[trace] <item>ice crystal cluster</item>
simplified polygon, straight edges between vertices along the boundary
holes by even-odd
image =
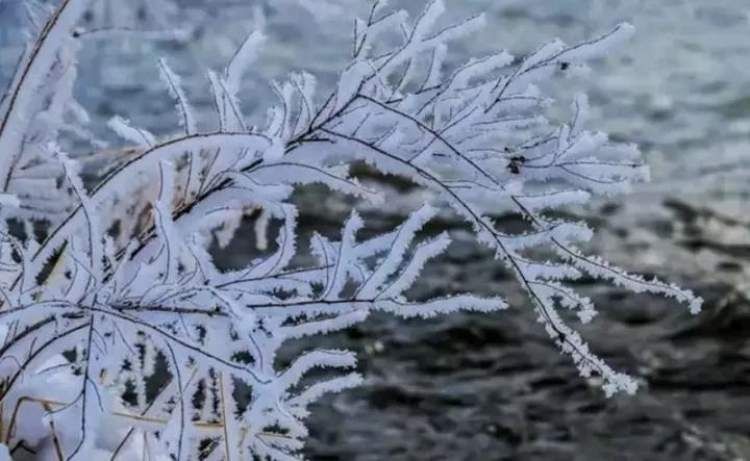
[[[633,33],[626,23],[599,37],[572,47],[555,40],[522,57],[502,51],[450,68],[446,67],[447,44],[471,36],[484,24],[481,15],[450,26],[443,23],[444,2],[434,0],[415,18],[375,0],[367,17],[355,19],[350,61],[331,90],[317,91],[315,77],[302,71],[271,85],[279,101],[261,117],[245,115],[240,83],[263,49],[265,34],[257,29],[243,42],[222,72],[208,72],[218,130],[201,129],[179,77],[164,58],[155,63],[176,106],[175,136],[164,140],[122,117],[110,119],[109,127],[132,146],[126,155],[86,182],[80,177],[87,158],[63,140],[87,136],[88,115],[74,99],[77,52],[86,35],[80,28],[82,15],[93,5],[89,0],[61,0],[53,8],[28,3],[30,40],[0,105],[0,303],[0,395],[2,459],[67,459],[178,460],[299,459],[307,432],[304,422],[310,404],[323,395],[361,384],[354,354],[344,350],[309,350],[287,361],[278,358],[284,344],[345,329],[381,310],[402,317],[430,317],[462,310],[489,312],[507,309],[501,294],[491,299],[460,292],[440,299],[411,300],[406,296],[425,265],[451,245],[448,233],[424,237],[426,225],[440,209],[449,210],[469,225],[477,242],[493,251],[497,264],[510,270],[527,294],[542,326],[585,376],[599,376],[606,394],[636,391],[634,379],[613,369],[591,352],[579,334],[564,321],[568,309],[586,323],[597,314],[591,301],[565,284],[585,274],[632,290],[668,296],[698,312],[701,300],[675,286],[628,274],[577,248],[592,235],[586,224],[551,217],[550,211],[600,195],[620,193],[648,176],[637,149],[586,129],[587,98],[576,98],[570,123],[557,124],[544,117],[549,103],[535,83],[581,69]],[[405,179],[430,192],[430,201],[389,232],[368,239],[360,236],[366,224],[354,209],[335,239],[314,234],[307,259],[298,255],[294,190],[313,183],[362,201],[383,202],[382,190],[349,174],[352,164]],[[212,258],[211,243],[230,241],[247,213],[255,213],[260,250],[241,269],[221,270]],[[523,216],[529,228],[519,234],[501,230],[490,216],[510,212]]]

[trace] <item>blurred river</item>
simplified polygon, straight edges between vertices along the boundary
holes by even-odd
[[[557,36],[571,44],[604,32],[623,20],[637,27],[637,37],[606,60],[596,63],[590,77],[555,83],[551,90],[565,108],[576,90],[590,94],[594,114],[592,126],[641,145],[654,169],[654,189],[675,193],[675,182],[691,179],[691,187],[679,191],[679,195],[710,202],[720,198],[732,200],[745,197],[750,160],[750,3],[744,0],[448,0],[449,18],[458,19],[484,11],[488,13],[488,28],[453,48],[452,60],[457,63],[470,56],[504,48],[519,56]],[[184,76],[191,98],[210,125],[211,105],[204,69],[222,67],[246,33],[254,29],[257,9],[262,11],[272,38],[259,64],[249,77],[243,102],[248,110],[263,109],[272,97],[267,81],[283,78],[290,70],[308,70],[320,78],[323,90],[347,62],[353,13],[364,14],[367,1],[351,1],[346,10],[340,7],[313,15],[290,0],[241,2],[234,0],[209,1],[179,0],[183,12],[176,14],[178,27],[187,31],[188,39],[177,42],[129,39],[89,40],[78,90],[85,105],[100,117],[93,122],[100,134],[108,116],[121,114],[159,133],[175,131],[170,102],[157,77],[156,59],[163,55]],[[19,0],[0,1],[0,44],[2,51],[0,83],[6,82],[22,37],[18,34]],[[418,12],[422,2],[401,0],[390,3]],[[126,20],[114,15],[102,20],[127,27]],[[328,0],[320,3],[340,4],[345,2]]]

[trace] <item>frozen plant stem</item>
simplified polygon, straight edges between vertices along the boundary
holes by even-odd
[[[477,242],[491,249],[497,262],[510,270],[529,297],[543,327],[586,377],[598,375],[607,394],[636,392],[636,381],[600,360],[558,312],[569,309],[586,323],[597,314],[591,300],[577,293],[568,283],[584,274],[631,290],[671,297],[697,314],[702,300],[677,286],[627,273],[577,248],[592,236],[586,224],[548,217],[551,210],[626,191],[649,175],[635,146],[611,142],[605,134],[584,130],[589,105],[584,95],[574,99],[571,123],[556,125],[544,116],[548,103],[534,83],[579,69],[629,37],[633,28],[625,23],[598,38],[570,47],[557,39],[518,59],[503,51],[446,69],[447,44],[474,32],[484,24],[482,15],[444,28],[437,27],[445,5],[434,0],[414,19],[375,0],[366,19],[355,19],[352,59],[329,94],[319,98],[315,77],[303,72],[271,85],[279,98],[263,117],[244,114],[240,96],[243,74],[258,58],[267,39],[261,29],[251,33],[222,72],[208,72],[218,131],[201,130],[180,78],[163,58],[157,64],[168,92],[175,103],[181,135],[164,141],[120,116],[107,123],[136,153],[110,168],[89,188],[79,177],[86,158],[61,148],[70,133],[86,138],[87,114],[73,99],[78,43],[91,35],[76,29],[90,1],[65,0],[53,11],[30,5],[32,40],[0,105],[0,214],[0,394],[3,440],[11,451],[33,451],[36,459],[152,459],[299,459],[307,433],[308,406],[323,395],[361,384],[353,352],[338,350],[309,350],[282,367],[278,351],[287,342],[342,330],[363,321],[376,310],[404,317],[428,317],[464,310],[492,312],[508,307],[502,297],[485,298],[463,293],[421,302],[406,297],[425,265],[450,245],[448,233],[416,238],[441,207],[448,207],[472,227]],[[315,183],[366,202],[383,201],[383,192],[364,185],[348,173],[348,167],[361,161],[382,173],[402,177],[431,192],[431,203],[415,211],[394,230],[365,240],[357,237],[366,223],[352,210],[337,241],[315,233],[310,243],[312,266],[297,265],[297,208],[290,195],[301,186]],[[248,213],[255,213],[258,250],[241,270],[219,270],[208,248],[213,240],[226,246]],[[530,223],[526,233],[501,232],[490,215],[511,209]],[[9,219],[25,224],[23,236],[8,231]],[[318,369],[341,370],[341,375],[320,377]],[[335,4],[331,1],[318,7],[321,18]],[[395,48],[386,45],[394,35],[403,39]],[[546,249],[550,259],[539,261],[537,249]],[[42,238],[35,230],[42,222],[48,227]]]

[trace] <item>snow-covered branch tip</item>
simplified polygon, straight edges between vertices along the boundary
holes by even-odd
[[[312,349],[290,359],[280,352],[286,343],[346,329],[380,310],[405,318],[428,317],[462,311],[494,312],[508,308],[501,292],[487,299],[463,292],[436,299],[410,299],[409,294],[426,264],[449,248],[450,234],[431,232],[428,225],[440,210],[448,210],[472,227],[476,241],[492,250],[496,263],[510,270],[527,295],[544,329],[585,376],[598,375],[607,394],[636,391],[636,379],[612,368],[593,353],[566,318],[589,322],[596,316],[595,305],[569,283],[584,275],[638,292],[670,297],[697,314],[702,300],[681,287],[627,273],[580,248],[593,234],[586,224],[552,217],[550,211],[587,202],[597,196],[623,193],[649,177],[636,146],[614,142],[603,133],[585,130],[590,105],[584,95],[573,100],[570,123],[555,124],[544,115],[549,102],[535,83],[583,68],[634,33],[627,23],[574,47],[555,40],[520,58],[501,51],[450,69],[446,64],[449,43],[473,34],[485,22],[482,16],[441,27],[445,4],[434,0],[414,19],[375,0],[365,18],[356,18],[350,61],[331,90],[319,92],[315,77],[303,71],[271,85],[278,99],[263,115],[244,113],[243,74],[262,57],[267,32],[259,29],[248,35],[223,71],[208,73],[218,131],[203,128],[178,75],[163,58],[155,64],[176,110],[175,138],[161,139],[122,116],[104,121],[130,148],[128,157],[83,181],[80,173],[93,165],[85,155],[62,148],[88,141],[86,111],[75,101],[76,53],[89,35],[78,30],[81,16],[98,1],[64,0],[52,11],[36,5],[29,29],[32,39],[0,106],[0,414],[0,459],[17,450],[33,450],[37,459],[140,459],[144,450],[164,459],[298,459],[303,449],[309,405],[325,394],[361,384],[352,351]],[[348,167],[360,164],[407,180],[427,192],[430,201],[389,232],[363,239],[366,222],[354,209],[337,236],[314,234],[308,245],[298,246],[298,203],[292,193],[313,183],[361,202],[383,203],[385,187],[359,181]],[[221,270],[212,248],[229,244],[247,219],[254,219],[258,248],[239,269]],[[525,232],[508,234],[492,220],[498,213],[515,213],[529,224]],[[344,8],[329,0],[319,6],[304,3],[321,17]],[[127,9],[126,1],[109,5]]]

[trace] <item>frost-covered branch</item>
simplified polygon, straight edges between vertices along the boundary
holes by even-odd
[[[596,316],[594,304],[569,284],[584,274],[631,290],[671,297],[698,312],[701,300],[685,289],[627,273],[579,249],[593,234],[586,224],[551,217],[550,211],[625,191],[649,176],[637,149],[585,129],[589,103],[582,95],[573,102],[571,122],[557,125],[544,117],[549,103],[534,83],[577,70],[627,38],[633,29],[625,24],[575,47],[554,41],[518,59],[503,50],[449,70],[445,64],[449,43],[475,32],[485,22],[481,16],[445,27],[439,26],[444,2],[433,0],[416,19],[374,1],[367,18],[355,20],[352,59],[329,94],[318,95],[316,78],[303,72],[271,85],[279,101],[268,110],[265,125],[244,114],[240,81],[259,56],[266,38],[263,30],[251,32],[222,72],[208,72],[218,131],[202,130],[180,78],[163,59],[156,64],[175,107],[179,136],[163,140],[120,116],[107,123],[118,136],[133,145],[133,154],[88,185],[81,180],[79,157],[64,150],[58,142],[69,123],[84,124],[85,116],[72,97],[78,20],[89,2],[63,1],[39,29],[2,103],[0,134],[0,176],[5,178],[0,204],[4,224],[0,232],[0,397],[3,422],[2,441],[10,447],[37,447],[39,459],[96,459],[104,455],[136,460],[144,448],[168,459],[297,459],[304,442],[309,405],[323,395],[361,384],[353,352],[337,350],[309,350],[293,358],[281,352],[285,344],[346,329],[380,310],[405,318],[427,318],[459,311],[495,312],[508,307],[501,293],[486,299],[462,292],[435,299],[410,299],[409,293],[426,264],[449,248],[450,234],[428,232],[427,225],[441,209],[449,209],[472,227],[477,242],[491,249],[498,263],[511,270],[550,336],[586,376],[599,375],[606,393],[635,392],[636,380],[612,368],[592,352],[561,311],[570,311],[585,323]],[[337,237],[314,234],[307,253],[298,249],[296,189],[314,183],[361,201],[383,204],[384,192],[359,181],[348,168],[363,162],[383,174],[399,176],[430,192],[429,201],[393,230],[365,240],[360,237],[367,222],[353,209]],[[226,247],[250,214],[255,215],[257,250],[240,269],[224,270],[213,260],[212,241]],[[511,211],[528,223],[526,231],[513,234],[500,228],[492,217]],[[117,434],[111,447],[96,436],[102,426]],[[25,222],[23,235],[11,231],[6,221],[12,218]]]

